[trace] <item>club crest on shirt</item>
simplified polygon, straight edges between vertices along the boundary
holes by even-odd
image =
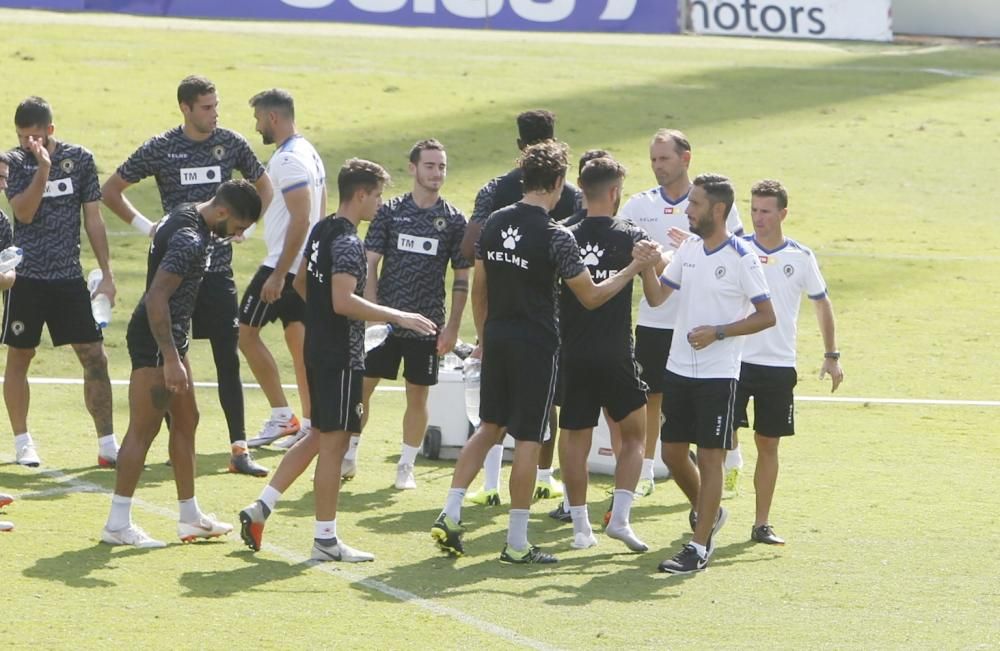
[[[715,271],[715,275],[716,279],[722,279],[726,274],[726,268],[723,266],[718,266]]]
[[[605,252],[599,248],[599,246],[595,243],[588,243],[582,248],[581,253],[583,256],[583,261],[586,266],[594,266],[598,265]]]
[[[66,174],[71,174],[75,167],[74,161],[70,159],[65,159],[60,162],[60,169]]]
[[[522,237],[517,227],[513,226],[509,226],[507,229],[501,230],[500,234],[503,239],[502,244],[505,249],[513,250]]]
[[[224,157],[226,152],[225,148],[221,145],[216,145],[218,146],[213,147],[212,152],[213,155],[216,160],[220,160]]]
[[[795,272],[794,266],[790,264],[786,264],[783,268],[783,272],[785,276],[790,278]]]
[[[447,225],[447,221],[442,215],[434,219],[433,224],[436,230],[440,232],[445,230]]]

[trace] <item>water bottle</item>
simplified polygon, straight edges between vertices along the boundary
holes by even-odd
[[[480,404],[481,359],[470,357],[463,362],[463,378],[465,390],[465,402],[467,417],[474,427],[478,427],[480,423],[480,413],[479,415]]]
[[[385,341],[394,328],[389,324],[379,324],[368,327],[365,331],[364,348],[365,354],[385,342]]]
[[[16,246],[11,246],[0,252],[0,273],[4,273],[12,270],[23,260],[23,252],[21,248]]]
[[[94,295],[91,302],[93,318],[100,328],[105,328],[110,324],[112,310],[110,298],[102,293]],[[101,269],[95,269],[88,274],[87,283],[88,289],[92,295],[103,279],[103,275]]]

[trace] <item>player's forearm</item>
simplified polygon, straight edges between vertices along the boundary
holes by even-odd
[[[484,328],[488,313],[487,292],[485,273],[483,269],[477,268],[472,288],[472,308],[475,327],[478,341],[481,345],[484,340]]]
[[[770,299],[759,303],[755,304],[755,311],[742,320],[720,326],[725,337],[750,335],[774,326],[776,322],[776,319]]]
[[[451,307],[448,320],[446,327],[451,328],[458,329],[461,323],[469,292],[469,285],[468,272],[466,269],[464,274],[460,274],[457,270],[452,286]]]
[[[470,221],[466,227],[460,247],[461,254],[466,260],[473,261],[475,257],[475,245],[479,238],[482,229],[479,222]]]
[[[370,254],[367,261],[367,280],[363,294],[365,299],[372,303],[378,303],[377,296],[379,258]]]
[[[334,310],[339,314],[351,319],[361,321],[382,321],[396,324],[402,313],[398,310],[379,305],[353,293],[344,295],[334,295]]]
[[[49,174],[50,167],[39,165],[38,169],[34,175],[30,184],[24,191],[10,199],[10,204],[17,221],[26,224],[32,223],[41,204]]]
[[[832,306],[832,303],[827,296],[822,299],[815,301],[818,322],[823,340],[825,352],[836,352],[839,350],[837,345],[835,333],[835,319]]]
[[[631,281],[641,268],[634,262],[616,274],[598,284],[592,286],[590,290],[584,292],[584,296],[578,296],[582,304],[589,310],[597,309],[624,289]]]
[[[110,263],[110,257],[109,244],[104,220],[96,204],[85,206],[84,228],[98,264],[105,278],[110,278],[112,274]]]
[[[165,358],[169,355],[179,358],[179,354],[172,336],[172,326],[169,308],[169,297],[152,287],[147,293],[145,302],[150,331],[159,348],[161,355]]]
[[[281,255],[275,265],[275,272],[282,277],[289,272],[308,235],[309,225],[308,213],[301,215],[291,214]]]

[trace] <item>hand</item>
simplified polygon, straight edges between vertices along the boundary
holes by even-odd
[[[668,231],[667,235],[673,248],[677,248],[687,239],[692,236],[692,233],[676,227],[671,227]]]
[[[11,288],[15,282],[16,279],[15,270],[11,270],[4,272],[0,273],[0,290],[5,290]]]
[[[435,323],[424,317],[415,313],[401,312],[399,317],[395,320],[395,324],[399,327],[413,331],[421,335],[428,336],[437,334],[437,327]]]
[[[481,344],[477,344],[469,356],[471,358],[476,358],[482,360],[483,352]]]
[[[633,260],[642,268],[646,268],[658,262],[661,258],[661,248],[659,244],[651,240],[644,240],[637,243],[634,247],[632,252]]]
[[[277,301],[280,297],[284,287],[285,279],[282,275],[277,274],[277,272],[272,272],[261,288],[260,295],[262,301],[269,304]]]
[[[110,274],[104,276],[91,295],[92,300],[98,294],[105,294],[109,299],[112,306],[115,306],[116,292],[116,287],[112,276]]]
[[[172,393],[183,393],[190,389],[189,377],[184,366],[178,358],[165,360],[163,370],[165,385],[167,390]]]
[[[699,326],[690,331],[687,335],[687,339],[690,345],[696,350],[702,350],[716,341],[716,326]]]
[[[437,343],[437,355],[442,356],[452,351],[455,347],[458,337],[458,330],[457,326],[448,325],[438,334]]]
[[[828,373],[831,377],[832,383],[831,393],[835,392],[844,378],[844,373],[839,363],[839,360],[834,359],[824,358],[823,364],[818,379],[823,380]]]
[[[51,168],[51,159],[48,151],[44,144],[42,138],[30,137],[28,143],[28,148],[34,157],[40,168]]]

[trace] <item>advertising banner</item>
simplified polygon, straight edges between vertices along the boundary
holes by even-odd
[[[691,31],[704,34],[815,39],[831,39],[885,41],[892,41],[891,0],[691,0],[688,5],[687,18]]]
[[[678,0],[27,0],[0,0],[0,6],[9,6],[69,10],[75,9],[184,17],[234,18],[268,20],[307,20],[368,23],[405,26],[519,30],[670,33],[678,33]]]

